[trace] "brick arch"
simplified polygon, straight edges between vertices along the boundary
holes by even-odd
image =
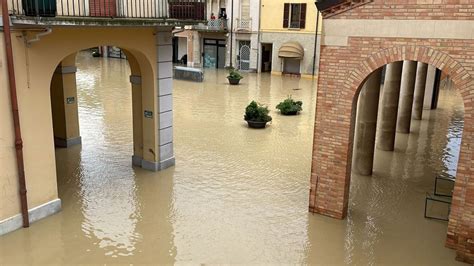
[[[472,78],[466,69],[455,59],[448,54],[431,48],[426,46],[397,46],[380,50],[370,55],[353,70],[349,73],[345,83],[346,89],[350,89],[355,92],[363,83],[370,74],[377,69],[387,64],[397,61],[408,60],[416,61],[429,64],[443,71],[445,74],[450,75],[453,81],[463,98],[466,99],[469,94],[470,88],[468,85]]]
[[[344,89],[352,93],[352,116],[350,130],[350,144],[354,136],[355,118],[355,113],[358,96],[363,84],[371,73],[383,66],[397,61],[408,60],[422,62],[434,66],[451,77],[456,89],[463,99],[465,114],[465,126],[463,131],[460,155],[458,163],[457,175],[453,195],[453,199],[448,227],[446,246],[456,250],[458,255],[457,259],[469,262],[474,261],[474,245],[470,242],[474,241],[474,231],[471,226],[473,221],[471,217],[474,215],[474,209],[472,205],[474,190],[473,186],[474,180],[473,162],[474,158],[473,146],[474,142],[474,131],[467,126],[472,123],[472,119],[474,116],[473,100],[474,90],[474,80],[462,63],[452,57],[448,54],[426,46],[397,46],[380,50],[367,57],[348,73],[344,85]],[[350,148],[347,164],[350,168],[352,161],[352,148]]]

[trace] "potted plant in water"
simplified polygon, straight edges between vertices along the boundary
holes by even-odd
[[[233,68],[229,68],[229,75],[227,77],[228,80],[231,85],[238,85],[241,79],[243,79],[243,77],[238,71]]]
[[[279,109],[282,115],[297,115],[302,109],[302,101],[295,101],[291,98],[291,94],[290,96],[282,102],[281,102],[275,107],[278,109]]]
[[[246,107],[244,119],[247,121],[249,127],[252,128],[265,128],[267,122],[268,122],[272,121],[272,117],[268,115],[269,111],[267,106],[262,105],[254,101],[253,101]]]

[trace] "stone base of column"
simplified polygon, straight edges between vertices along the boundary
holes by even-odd
[[[345,219],[347,211],[336,211],[325,209],[319,208],[315,208],[309,207],[309,212],[318,214],[341,220]]]
[[[141,167],[142,165],[142,159],[143,161],[142,157],[137,156],[133,155],[132,158],[132,165],[135,166]]]
[[[70,147],[75,145],[79,145],[83,142],[82,141],[81,137],[72,138],[68,139],[63,139],[55,137],[54,139],[54,143],[56,147],[61,147],[65,148]]]
[[[166,169],[175,165],[175,157],[174,157],[167,159],[160,162],[160,170],[162,170]]]
[[[152,162],[145,160],[144,160],[140,157],[136,156],[132,156],[132,165],[136,166],[149,171],[154,171],[154,172],[166,169],[175,165],[175,159],[174,157],[164,160],[160,162]]]

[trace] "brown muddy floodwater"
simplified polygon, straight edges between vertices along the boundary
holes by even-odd
[[[377,152],[375,172],[373,177],[352,176],[349,215],[342,221],[308,213],[308,200],[316,88],[312,80],[246,73],[241,86],[228,86],[224,71],[206,70],[204,83],[174,81],[174,135],[176,166],[157,173],[131,167],[132,137],[131,88],[128,80],[129,68],[125,60],[92,58],[86,52],[78,56],[78,94],[83,145],[56,151],[59,191],[63,204],[63,212],[33,224],[30,229],[23,229],[0,237],[0,264],[21,263],[54,264],[77,263],[231,263],[359,264],[409,264],[454,265],[455,252],[444,247],[447,223],[423,218],[425,193],[433,190],[433,176],[442,173],[455,175],[463,113],[461,99],[451,90],[442,90],[438,110],[426,113],[422,122],[413,122],[413,134],[397,136],[396,152]],[[272,108],[273,123],[264,130],[249,130],[243,120],[244,107],[254,98]],[[274,106],[289,94],[303,102],[303,112],[298,117],[283,117],[274,111]]]

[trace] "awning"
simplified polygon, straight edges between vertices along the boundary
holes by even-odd
[[[287,42],[282,45],[277,56],[285,58],[290,58],[303,59],[304,55],[304,49],[300,43],[296,42]]]

